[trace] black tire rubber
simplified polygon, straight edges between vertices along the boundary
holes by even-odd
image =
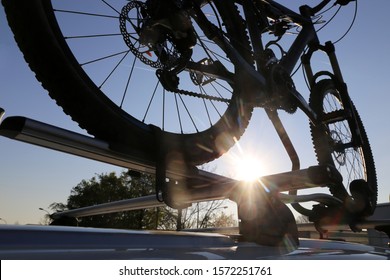
[[[63,37],[49,0],[1,0],[6,12],[8,21],[19,47],[30,67],[49,94],[66,113],[83,128],[96,137],[116,145],[126,146],[139,151],[151,158],[155,158],[159,150],[163,149],[180,155],[187,164],[198,165],[215,159],[231,148],[244,132],[251,118],[253,107],[243,101],[238,88],[235,91],[226,111],[219,120],[206,130],[194,133],[186,134],[166,132],[154,126],[143,123],[121,109],[100,91],[83,70],[74,57]],[[247,60],[251,60],[249,40],[244,27],[244,23],[236,6],[230,1],[215,1],[215,5],[230,36],[234,37],[232,43],[244,56]]]
[[[341,151],[335,151],[335,145],[336,141],[342,141],[343,133],[337,131],[336,125],[343,126],[350,135],[350,128],[346,119],[335,122],[331,122],[327,123],[323,126],[315,126],[311,124],[311,131],[312,139],[317,158],[320,165],[333,165],[340,171],[344,178],[344,182],[345,188],[334,187],[330,186],[330,192],[335,196],[348,203],[347,197],[351,196],[356,199],[363,194],[368,197],[364,199],[370,202],[360,214],[367,215],[371,215],[376,207],[378,194],[376,173],[374,161],[371,149],[366,132],[361,119],[352,101],[351,102],[353,112],[351,115],[355,117],[355,122],[360,130],[362,141],[361,145],[355,145],[351,148],[347,148]],[[312,109],[318,114],[321,119],[329,110],[324,111],[324,101],[328,93],[339,103],[342,109],[341,98],[333,80],[329,79],[325,79],[320,81],[313,86],[309,102]],[[355,175],[345,179],[345,172],[343,175],[343,168],[350,168],[347,173]],[[356,161],[351,164],[352,161],[348,162],[350,154]],[[358,185],[366,189],[360,191],[353,185]],[[343,157],[342,160],[338,160],[336,156]],[[366,182],[366,184],[360,184],[357,182]],[[338,139],[331,138],[332,135]],[[356,158],[359,157],[359,162]],[[356,170],[358,172],[351,172]]]

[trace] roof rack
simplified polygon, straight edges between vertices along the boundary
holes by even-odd
[[[264,176],[258,179],[263,189],[253,196],[267,204],[263,197],[268,195],[270,185],[279,194],[277,201],[273,200],[274,205],[266,205],[261,209],[255,208],[258,212],[269,211],[268,219],[255,222],[246,220],[240,213],[246,212],[242,208],[241,200],[253,199],[253,197],[243,197],[242,189],[247,187],[243,182],[195,168],[189,172],[183,172],[183,170],[169,169],[163,171],[167,181],[175,182],[174,187],[179,188],[184,180],[187,186],[185,198],[180,198],[181,205],[187,206],[195,202],[223,199],[229,199],[235,201],[239,207],[240,233],[258,240],[262,233],[258,232],[259,227],[263,229],[276,222],[272,217],[278,216],[281,228],[292,235],[294,240],[298,240],[295,220],[290,210],[286,207],[284,203],[294,203],[306,201],[318,201],[329,205],[340,203],[336,198],[326,194],[308,195],[288,195],[279,193],[285,191],[290,191],[321,186],[340,180],[340,173],[328,166],[313,166],[308,168]],[[159,167],[155,159],[127,146],[125,150],[119,146],[94,138],[24,117],[15,116],[4,119],[0,125],[0,135],[16,140],[63,152],[145,173],[155,174]],[[164,205],[157,195],[141,197],[64,211],[52,215],[53,220],[63,217],[79,217],[155,207]],[[286,234],[282,232],[280,237]],[[284,227],[289,224],[289,228]]]

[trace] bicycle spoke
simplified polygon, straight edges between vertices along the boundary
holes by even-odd
[[[128,51],[130,50],[126,50],[124,51],[123,51],[109,55],[99,58],[88,61],[80,64],[82,66],[83,66],[93,63],[104,60],[117,56],[122,54],[130,52]]]
[[[219,58],[222,59],[227,62],[231,62],[230,61],[227,57],[221,55],[216,52],[211,50],[212,49],[207,48],[208,53],[214,54],[213,55],[215,59]],[[200,46],[203,47],[203,45],[199,43],[196,44]],[[211,58],[212,58],[211,54],[210,57]],[[215,44],[214,41],[213,44]]]
[[[177,95],[178,94],[174,93],[175,102],[177,114],[180,128],[181,133],[183,134],[183,128],[181,118],[179,107],[177,100]]]
[[[66,36],[63,38],[67,40],[72,39],[77,39],[94,38],[105,37],[116,36],[120,36],[123,34],[119,33],[114,33],[116,34],[103,34],[87,35],[70,36]]]
[[[143,117],[142,122],[145,123],[145,120],[147,116],[151,105],[156,93],[158,87],[160,83],[158,81],[157,83],[154,90],[152,94],[152,96],[149,101],[148,105],[146,109],[146,111]]]
[[[181,96],[180,94],[179,97],[188,115],[188,116],[190,119],[196,131],[196,132],[200,132],[199,131],[194,121],[192,116],[189,111],[189,110],[186,105]]]
[[[215,91],[219,96],[219,97],[223,98],[222,94],[220,92],[213,83],[211,85]],[[227,91],[231,92],[232,94],[231,90],[226,87],[219,82],[217,81],[215,81],[215,83]]]
[[[103,88],[102,87],[112,75],[117,69],[118,67],[123,61],[130,51],[126,52],[125,54],[115,66],[108,75],[104,81],[100,84],[99,88]]]
[[[117,20],[118,18],[118,16],[107,15],[105,14],[100,14],[84,12],[68,10],[56,9],[52,10],[55,12],[62,13],[74,14],[81,15],[90,16],[106,18],[112,18]]]
[[[165,88],[164,90],[163,88],[163,97],[162,112],[162,128],[161,126],[162,131],[165,131],[165,108],[166,110],[165,106],[166,92]]]
[[[222,117],[222,115],[219,111],[215,105],[213,101],[210,100],[211,105],[213,106],[215,110],[219,117]]]
[[[114,11],[119,15],[121,13],[113,7],[113,6],[108,3],[106,2],[108,1],[102,0],[100,1],[102,2]]]
[[[128,91],[128,87],[130,83],[130,79],[131,80],[135,65],[137,59],[138,58],[134,57],[130,72],[128,77],[124,91],[120,105],[120,108],[122,108],[124,101],[126,97]]]
[[[207,106],[206,103],[205,99],[203,99],[203,103],[205,110],[206,111],[210,126],[212,125],[212,123],[209,111]],[[200,91],[204,92],[204,91],[200,85],[199,87]]]

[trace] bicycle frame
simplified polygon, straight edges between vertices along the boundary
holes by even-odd
[[[260,55],[265,51],[261,36],[263,32],[262,28],[268,27],[268,18],[276,19],[287,16],[295,23],[301,26],[301,30],[289,48],[286,54],[276,63],[290,76],[301,59],[310,87],[314,85],[319,76],[326,75],[334,80],[338,87],[343,103],[348,110],[351,108],[350,100],[348,94],[335,53],[334,45],[330,42],[321,45],[311,18],[313,16],[328,4],[331,0],[324,0],[314,8],[307,6],[300,6],[300,14],[296,13],[273,0],[260,2],[266,10],[259,12],[253,0],[240,0],[235,3],[241,5],[245,18],[247,27],[255,58],[256,68],[249,64],[231,44],[228,40],[210,25],[203,25],[208,19],[199,11],[200,16],[196,18],[199,25],[207,28],[211,32],[205,35],[219,45],[238,69],[237,74],[237,81],[241,82],[240,86],[248,97],[245,102],[252,102],[253,96],[261,102],[253,105],[263,107],[274,126],[281,140],[292,163],[292,170],[300,170],[300,161],[297,153],[278,115],[277,111],[267,107],[267,99],[273,98],[266,92],[270,88],[269,81],[266,77],[271,71],[264,66],[264,61],[261,61]],[[298,108],[304,112],[315,126],[322,126],[324,120],[317,115],[298,91],[293,87],[288,89],[287,94],[291,94],[295,99]],[[325,71],[313,74],[310,62],[313,53],[320,50],[324,51],[328,56],[333,73]],[[356,130],[357,126],[349,117],[350,124],[358,141],[361,141],[360,132]],[[298,204],[291,204],[298,212],[308,214],[307,210]],[[220,72],[220,78],[226,79],[227,75]],[[331,116],[335,121],[340,116]],[[296,194],[296,190],[289,193]],[[263,20],[265,26],[261,26]]]
[[[336,56],[335,55],[333,46],[329,41],[325,46],[321,46],[317,33],[311,20],[311,16],[316,12],[320,11],[331,0],[324,0],[317,6],[313,8],[306,6],[300,7],[300,14],[297,13],[274,1],[261,1],[268,9],[266,16],[272,18],[277,19],[281,16],[288,16],[295,23],[301,26],[300,32],[288,50],[285,56],[282,57],[278,64],[290,75],[301,58],[307,47],[309,54],[303,62],[310,86],[316,78],[311,69],[310,62],[311,54],[316,51],[321,50],[326,52],[329,58],[336,80],[342,83],[343,80]],[[234,64],[239,67],[241,71],[237,78],[243,82],[245,92],[250,92],[249,96],[253,94],[260,100],[264,101],[267,97],[265,91],[268,86],[264,71],[259,67],[262,63],[256,60],[257,69],[247,63],[240,54],[230,43],[209,24],[207,18],[199,11],[195,11],[195,18],[200,25],[211,32],[205,35],[210,39],[214,40],[227,54]],[[262,32],[259,27],[259,15],[256,14],[256,8],[253,0],[241,0],[235,2],[241,6],[245,16],[247,26],[255,55],[257,58],[264,50],[263,44],[260,35]],[[296,100],[299,108],[306,114],[312,123],[319,124],[319,120],[317,115],[310,107],[303,96],[294,88],[290,92]],[[230,82],[231,78],[209,66],[200,68],[193,65],[187,67],[213,76],[219,76]]]

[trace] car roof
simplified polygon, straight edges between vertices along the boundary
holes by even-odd
[[[272,259],[390,259],[390,251],[385,249],[361,244],[330,240],[308,239],[300,239],[300,245],[296,247],[288,245],[276,247],[264,246],[249,242],[241,242],[236,237],[215,233],[182,232],[168,231],[148,231],[108,229],[84,228],[80,227],[17,225],[1,225],[0,230],[0,259],[147,259]]]

